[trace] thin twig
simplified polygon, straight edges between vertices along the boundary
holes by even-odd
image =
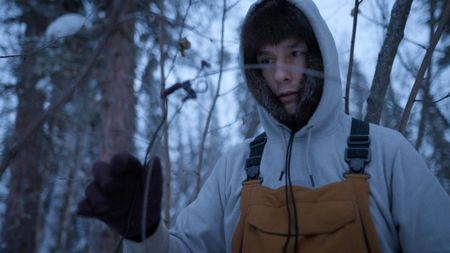
[[[241,87],[242,83],[241,83],[237,85],[236,85],[232,88],[218,95],[221,96],[226,96],[228,94],[233,92],[237,90]]]
[[[409,56],[408,59],[405,59],[403,55],[399,49],[398,55],[400,63],[409,74],[413,77],[416,75],[417,71],[417,67],[412,64],[411,65],[412,60]]]
[[[165,119],[163,126],[164,131],[163,140],[163,153],[165,173],[167,176],[165,179],[166,204],[165,211],[165,222],[167,227],[171,226],[170,225],[170,217],[171,195],[171,184],[170,171],[171,169],[169,147],[169,135],[167,119]],[[160,59],[159,61],[160,65],[160,86],[161,94],[163,94],[166,85],[165,80],[165,51],[164,46],[165,42],[164,31],[166,22],[165,18],[165,9],[164,0],[159,0],[160,17],[159,18],[159,29],[158,36]],[[168,114],[168,106],[166,97],[161,97],[161,104],[163,112]]]
[[[360,11],[359,15],[369,21],[381,27],[386,29],[389,26],[386,24],[381,22],[374,18],[370,17],[370,16],[365,14],[364,12]]]
[[[65,36],[63,36],[59,37],[40,47],[38,47],[29,51],[30,52],[25,52],[20,54],[16,54],[6,55],[0,56],[0,59],[14,58],[17,57],[25,57],[36,54],[37,53],[41,51],[50,47],[55,44],[61,39],[71,36],[73,36],[73,34]]]
[[[405,132],[407,123],[416,97],[421,85],[425,72],[430,64],[433,52],[449,19],[450,19],[450,1],[447,1],[445,8],[440,19],[439,25],[431,40],[430,45],[427,50],[421,65],[417,74],[417,76],[406,105],[399,126],[399,131],[404,134]]]
[[[202,38],[207,40],[211,42],[214,42],[221,41],[221,39],[213,38],[214,37],[209,37],[204,34],[195,27],[187,24],[166,16],[161,16],[163,15],[150,11],[146,11],[145,13],[143,12],[139,12],[133,15],[138,18],[148,16],[154,17],[159,19],[163,19],[166,23],[172,26],[181,26]],[[239,41],[235,40],[224,40],[224,43],[231,44],[239,44]]]
[[[209,130],[209,133],[211,133],[219,131],[232,126],[240,121],[244,121],[242,120],[249,115],[255,113],[253,112],[249,112],[236,119],[234,121],[224,125],[216,128],[214,129]]]
[[[238,3],[242,0],[236,0],[236,1],[228,6],[226,10],[227,12],[234,8],[237,4],[240,4]]]
[[[441,98],[431,102],[432,103],[434,103],[435,104],[440,102],[448,98],[450,98],[450,91],[449,93]],[[414,100],[414,102],[425,102],[425,100],[423,99],[418,99]]]
[[[220,62],[218,82],[215,96],[214,96],[208,116],[205,125],[203,132],[202,137],[200,144],[199,156],[196,171],[197,172],[196,179],[196,189],[195,196],[199,194],[201,183],[201,171],[202,165],[205,146],[206,138],[208,134],[209,127],[211,122],[213,113],[219,97],[222,79],[224,64],[224,52],[225,54],[224,42],[225,24],[227,9],[227,0],[223,0],[223,7],[221,25],[221,37],[220,58]]]
[[[357,25],[357,21],[359,10],[359,5],[361,4],[362,0],[361,1],[355,0],[355,6],[352,12],[353,14],[353,24],[351,40],[351,44],[349,60],[347,77],[346,81],[345,98],[345,113],[349,115],[349,106],[350,86],[353,67],[354,54],[355,42]]]
[[[167,118],[168,110],[167,99],[164,95],[161,99],[161,106],[163,114],[163,117],[160,124],[157,129],[147,150],[145,158],[145,165],[147,162],[148,156],[150,156],[152,146],[157,135],[161,127],[164,127],[164,144],[165,148],[164,153],[164,163],[166,171],[166,175],[170,175],[170,164],[169,160],[168,139],[168,129]],[[160,95],[165,91],[165,75],[164,66],[165,62],[164,41],[164,26],[165,22],[164,11],[164,1],[160,0],[159,3],[160,12],[159,17],[159,31],[158,38],[159,36],[160,68]],[[145,182],[145,189],[142,209],[141,232],[142,240],[145,240],[146,222],[147,211],[148,201],[148,197],[152,171],[151,172],[152,168],[150,168],[146,165],[148,171],[147,176]],[[169,189],[166,193],[167,200],[166,201],[166,225],[170,225],[170,176],[165,179],[167,189]],[[152,166],[152,161],[148,164]]]
[[[235,71],[239,71],[249,69],[258,69],[256,70],[265,69],[282,68],[290,71],[300,73],[314,77],[324,79],[324,78],[328,79],[332,83],[337,84],[341,81],[338,76],[329,75],[317,70],[309,68],[303,68],[292,66],[287,65],[283,66],[277,66],[269,64],[245,64],[243,67],[239,66],[233,66],[216,70],[213,70],[205,73],[201,76],[198,76],[190,80],[194,81],[200,78],[204,78],[210,76],[222,73],[222,72]]]
[[[179,42],[182,38],[184,30],[186,20],[189,13],[190,9],[192,5],[192,0],[189,0],[187,9],[182,18],[182,23],[178,36],[178,40]],[[178,49],[172,59],[169,70],[164,78],[167,82],[167,79],[173,70],[175,65],[175,62],[177,58],[179,51]]]
[[[377,20],[365,14],[361,11],[360,10],[359,15],[372,23],[381,27],[385,29],[389,26],[388,25]],[[403,40],[406,42],[408,42],[416,46],[425,50],[427,50],[427,47],[424,45],[408,37],[404,36]],[[445,51],[440,49],[435,49],[435,51],[441,53],[445,54]]]

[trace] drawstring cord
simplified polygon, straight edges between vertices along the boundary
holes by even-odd
[[[286,173],[285,178],[285,196],[286,204],[288,215],[288,234],[287,238],[283,247],[283,252],[286,253],[287,251],[287,247],[290,240],[291,232],[291,214],[289,206],[289,194],[288,177],[290,177],[289,173]]]
[[[295,245],[294,252],[297,253],[298,243],[298,239],[299,231],[298,224],[297,209],[292,185],[290,163],[291,159],[293,142],[295,134],[292,133],[289,140],[285,163],[285,169],[286,173],[285,178],[285,191],[286,205],[288,213],[288,234],[287,238],[283,247],[283,252],[287,252],[287,247],[288,247],[291,235],[291,212],[289,204],[289,196],[290,194],[292,204],[294,220],[295,224]]]
[[[310,146],[311,134],[313,126],[308,126],[307,129],[308,133],[307,138],[306,157],[306,160],[307,170],[310,180],[312,188],[313,187],[315,187],[315,182],[313,177],[312,172],[310,165]]]
[[[292,153],[292,149],[295,133],[292,133],[289,140],[286,156],[285,165],[285,193],[286,203],[288,214],[288,233],[287,238],[283,247],[283,252],[287,252],[288,247],[291,235],[291,223],[292,219],[291,214],[291,209],[289,203],[289,194],[292,204],[293,214],[295,227],[294,252],[297,253],[298,251],[299,227],[296,204],[291,177],[291,170],[290,165]],[[307,137],[306,156],[306,160],[307,170],[311,183],[312,187],[315,187],[315,184],[310,164],[310,157],[309,159],[310,151],[310,143],[312,130],[313,126],[308,126],[307,129],[308,133]],[[280,181],[281,179],[283,174],[280,174]]]

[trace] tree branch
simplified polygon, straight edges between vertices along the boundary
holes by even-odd
[[[240,0],[236,0],[236,1],[228,6],[226,10],[227,12],[234,8],[238,3],[239,5]]]
[[[185,26],[187,17],[192,6],[192,0],[189,0],[188,2],[188,6],[186,10],[186,11],[182,17],[181,22],[181,27],[178,36],[178,41],[182,41],[180,40],[182,39]],[[176,52],[176,53],[172,59],[168,72],[164,78],[165,78],[166,81],[168,77],[173,70],[175,65],[175,62],[177,58],[179,51],[178,49]]]
[[[353,19],[353,24],[351,40],[351,44],[349,60],[347,76],[346,82],[345,97],[345,113],[349,115],[349,106],[350,86],[353,67],[354,53],[357,24],[357,20],[359,12],[359,6],[363,0],[357,1],[359,0],[355,0],[355,6],[353,10],[352,9]]]
[[[168,228],[170,225],[170,218],[171,196],[171,181],[170,172],[171,170],[170,163],[169,140],[168,123],[166,118],[163,125],[164,129],[164,135],[163,140],[164,146],[163,153],[165,172],[166,177],[165,180],[166,203],[165,210],[165,223]],[[159,0],[160,15],[159,22],[159,33],[158,35],[159,39],[160,67],[160,73],[161,83],[160,82],[161,95],[165,89],[165,56],[164,45],[165,41],[164,34],[165,22],[166,24],[164,9],[164,0]],[[163,114],[168,114],[168,109],[167,98],[161,98],[161,103]],[[145,236],[145,233],[142,235]]]
[[[213,99],[212,103],[204,128],[200,145],[199,155],[199,159],[197,164],[196,173],[197,171],[196,180],[196,187],[195,198],[200,191],[201,183],[201,171],[204,153],[206,139],[214,110],[218,99],[220,95],[220,90],[222,78],[224,63],[224,52],[225,54],[224,42],[225,24],[227,8],[227,0],[223,0],[223,8],[221,24],[221,36],[220,59],[220,64],[219,71],[218,84],[215,95]]]
[[[450,97],[450,91],[449,93],[441,98],[434,101],[432,101],[430,102],[435,104],[440,102]],[[415,99],[414,102],[425,102],[425,100],[423,99]]]
[[[413,86],[402,116],[399,127],[399,131],[404,134],[406,127],[415,99],[419,90],[425,73],[431,61],[432,54],[440,38],[442,33],[444,30],[446,25],[450,18],[450,1],[447,1],[445,8],[443,12],[437,29],[432,38],[430,45],[427,50],[420,67],[414,84]]]
[[[369,16],[360,11],[359,14],[362,17],[366,19],[374,24],[384,28],[387,28],[387,25],[381,22],[380,22]],[[403,39],[403,40],[412,44],[425,50],[428,48],[424,45],[405,36]],[[437,52],[439,52],[444,54],[447,53],[443,50],[437,49],[434,50]]]
[[[57,42],[58,42],[58,40],[69,36],[64,36],[53,40],[50,42],[44,45],[45,46],[38,47],[28,52],[27,52],[20,54],[16,54],[6,55],[0,56],[0,59],[14,58],[17,57],[24,57],[32,55],[37,53],[40,51],[50,47]],[[71,34],[70,36],[72,36]]]

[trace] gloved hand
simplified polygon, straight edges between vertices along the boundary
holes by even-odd
[[[96,218],[104,222],[111,228],[115,230],[127,239],[140,242],[142,238],[141,228],[142,224],[142,212],[144,201],[145,182],[148,169],[143,167],[139,161],[132,155],[125,153],[115,154],[110,163],[100,162],[96,162],[93,167],[94,180],[87,187],[85,191],[85,198],[79,203],[77,213],[82,216]],[[152,171],[149,190],[146,220],[146,238],[156,231],[160,220],[162,189],[162,179],[161,164],[159,158],[155,157],[151,166]]]

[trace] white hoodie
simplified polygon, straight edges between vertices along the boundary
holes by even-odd
[[[427,167],[422,158],[402,135],[395,131],[371,124],[370,131],[372,158],[365,171],[370,175],[370,210],[383,252],[404,252],[413,253],[434,252],[439,253],[450,252],[450,198]],[[169,232],[161,222],[155,234],[140,244],[125,240],[123,252],[177,252],[231,252],[231,241],[240,216],[240,192],[242,188],[242,181],[246,178],[245,162],[249,154],[248,141],[230,149],[218,162],[195,201],[180,212],[175,225]],[[343,173],[348,171],[348,165],[343,158],[350,130],[351,118],[342,112],[342,98],[337,53],[333,38],[314,3],[310,0],[291,1],[305,14],[314,30],[323,57],[325,77],[324,88],[320,103],[308,124],[296,133],[292,149],[291,168],[291,178],[294,185],[312,187],[310,177],[314,179],[316,187],[344,180]],[[284,186],[284,180],[279,180],[280,174],[284,167],[288,141],[292,131],[274,118],[264,109],[259,106],[259,115],[268,139],[264,149],[261,165],[261,174],[264,179],[263,185],[270,188],[278,188]]]

